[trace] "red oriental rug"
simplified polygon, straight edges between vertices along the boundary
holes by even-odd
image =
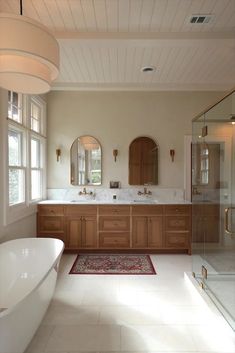
[[[126,275],[152,275],[156,274],[155,270],[149,255],[115,254],[82,254],[78,255],[69,273],[72,274],[96,274],[109,275],[113,274]]]

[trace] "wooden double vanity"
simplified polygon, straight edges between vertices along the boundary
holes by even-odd
[[[59,204],[52,204],[44,202],[38,205],[37,231],[38,237],[55,237],[64,241],[66,250],[84,252],[88,251],[97,252],[113,251],[154,252],[185,252],[190,253],[191,235],[191,204],[90,204],[69,203]]]

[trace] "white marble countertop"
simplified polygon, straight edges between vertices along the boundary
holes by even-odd
[[[98,200],[73,200],[69,201],[61,200],[45,200],[38,203],[41,204],[49,204],[47,205],[53,204],[57,205],[55,204],[74,205],[72,204],[79,205],[98,205],[102,204],[113,205],[153,205],[176,204],[180,204],[184,205],[191,204],[191,202],[186,201],[172,200],[166,201],[154,200],[150,199],[148,200],[106,200],[102,201]]]

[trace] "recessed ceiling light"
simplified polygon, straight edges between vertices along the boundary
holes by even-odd
[[[141,68],[141,71],[145,73],[149,73],[154,72],[156,71],[156,67],[152,66],[145,66]]]

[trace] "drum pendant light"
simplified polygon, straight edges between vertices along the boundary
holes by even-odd
[[[0,87],[20,93],[31,94],[40,94],[48,92],[51,88],[51,83],[57,76],[59,72],[59,46],[56,40],[46,27],[34,20],[22,15],[22,0],[20,0],[20,15],[4,13],[0,13]]]

